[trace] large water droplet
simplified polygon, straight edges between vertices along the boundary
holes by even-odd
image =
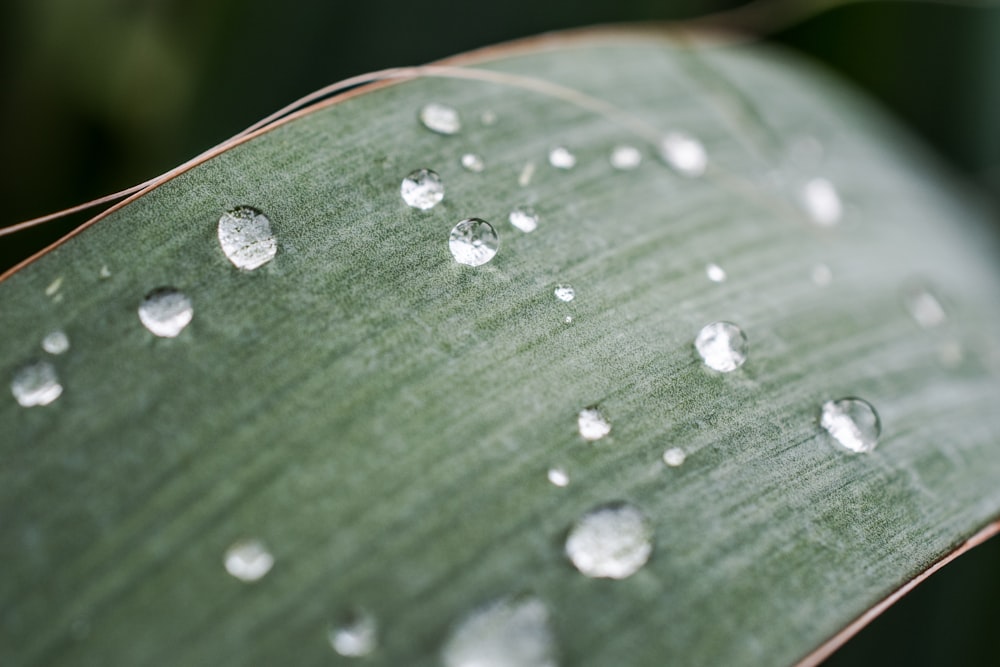
[[[143,325],[156,336],[170,338],[178,336],[191,321],[193,317],[193,308],[191,300],[184,294],[173,288],[163,286],[148,293],[138,309],[138,315]]]
[[[600,440],[610,434],[611,430],[611,424],[596,407],[591,407],[580,411],[578,415],[578,428],[580,436],[584,439],[590,441]]]
[[[479,173],[483,171],[485,167],[484,161],[482,157],[473,153],[466,153],[461,158],[461,165],[467,170],[475,173]]]
[[[710,281],[718,283],[724,282],[727,277],[725,270],[717,264],[711,263],[706,266],[706,274]]]
[[[331,629],[328,633],[328,640],[332,648],[340,655],[346,657],[362,657],[371,654],[377,647],[377,637],[378,629],[377,622],[374,616],[362,610],[358,610],[352,613],[345,622]]]
[[[827,401],[822,406],[820,424],[838,444],[855,453],[870,453],[875,447],[881,432],[880,418],[872,405],[859,398],[849,397],[843,399]]]
[[[744,332],[735,324],[720,321],[709,324],[702,328],[695,340],[695,347],[706,365],[714,370],[722,372],[730,372],[742,366],[747,359],[748,342]]]
[[[570,481],[569,475],[563,468],[557,467],[553,467],[548,470],[547,476],[550,483],[558,487],[564,487],[568,485]]]
[[[619,145],[614,148],[610,156],[610,162],[613,168],[620,170],[631,170],[635,169],[641,164],[642,156],[641,152],[636,147],[629,145]]]
[[[460,118],[458,113],[454,108],[441,104],[435,103],[431,103],[424,106],[419,113],[419,118],[422,124],[429,129],[435,132],[446,135],[452,135],[458,133],[461,128]]]
[[[662,457],[665,464],[671,467],[678,467],[682,465],[686,458],[685,452],[680,447],[672,447],[665,450]]]
[[[422,210],[429,210],[444,199],[444,187],[440,177],[437,173],[429,169],[421,168],[410,173],[403,179],[400,190],[402,198],[408,206]]]
[[[269,219],[259,211],[249,206],[240,206],[224,213],[219,217],[217,232],[220,245],[227,258],[238,268],[246,270],[253,270],[272,260],[277,253],[277,243],[272,233]]]
[[[538,216],[532,208],[527,206],[519,206],[510,212],[508,219],[511,225],[525,233],[529,233],[535,230],[538,224]]]
[[[922,328],[932,328],[943,324],[946,319],[946,314],[942,305],[932,292],[923,286],[909,285],[903,292],[904,305],[915,322]]]
[[[822,226],[831,226],[837,223],[842,215],[842,204],[837,190],[829,180],[822,178],[816,178],[807,182],[803,188],[801,196],[804,209],[811,219],[816,223]]]
[[[53,365],[44,361],[38,361],[22,367],[15,374],[10,385],[12,393],[19,404],[24,407],[45,406],[53,402],[62,394],[63,388],[59,381],[57,373]]]
[[[449,239],[449,248],[453,256],[458,263],[472,266],[479,266],[488,262],[496,255],[499,247],[499,238],[494,228],[487,221],[477,218],[468,218],[460,222],[452,229]]]
[[[549,613],[545,604],[536,597],[525,597],[501,599],[471,613],[452,630],[442,650],[442,661],[445,667],[555,667],[557,663],[555,641],[549,626]]]
[[[691,177],[701,176],[707,168],[707,155],[704,145],[697,139],[685,133],[679,132],[670,132],[661,141],[659,147],[661,157],[670,166],[683,175]]]
[[[558,284],[554,290],[554,294],[557,299],[564,302],[571,302],[575,297],[575,290],[570,284]]]
[[[253,539],[237,542],[228,548],[224,557],[224,566],[228,573],[239,580],[246,582],[253,582],[259,580],[271,570],[274,564],[273,556],[261,541]]]
[[[69,349],[70,345],[69,339],[66,333],[61,330],[55,330],[46,335],[43,339],[41,343],[42,348],[50,354],[57,355],[63,354]]]
[[[576,164],[576,157],[570,150],[565,147],[559,146],[550,151],[548,158],[550,165],[556,168],[566,170],[572,169]]]
[[[571,528],[565,544],[565,552],[576,568],[585,575],[592,578],[624,579],[634,574],[648,561],[653,549],[653,532],[648,520],[639,509],[629,503],[617,502],[595,508],[583,516]]]

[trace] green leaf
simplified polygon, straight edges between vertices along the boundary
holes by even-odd
[[[803,658],[867,610],[956,548],[1000,514],[1000,449],[997,241],[977,200],[876,109],[814,66],[763,46],[713,46],[683,37],[618,31],[549,38],[466,57],[481,73],[446,72],[354,93],[241,143],[136,199],[0,284],[0,359],[9,376],[42,355],[54,366],[64,391],[51,405],[23,408],[11,397],[1,401],[0,536],[5,575],[0,582],[0,648],[6,665],[209,664],[324,664],[337,659],[326,633],[344,615],[362,609],[377,619],[379,639],[371,664],[436,664],[457,623],[498,600],[530,599],[520,619],[547,620],[561,665],[787,664]],[[582,576],[563,554],[567,531],[589,509],[619,500],[641,509],[653,533],[653,556],[635,575],[619,581]],[[251,272],[236,269],[221,251],[215,227],[222,212],[250,205],[268,216],[279,247],[274,260]],[[874,453],[854,455],[836,445],[818,423],[822,403],[859,395],[877,408],[884,432]],[[702,326],[720,320],[737,323],[749,338],[749,360],[731,374],[708,370],[692,344]],[[141,325],[136,311],[145,293],[170,286],[191,298],[195,318],[175,339],[156,338]],[[497,257],[481,267],[461,266],[449,254],[449,231],[468,216],[489,219],[502,237]],[[689,178],[663,164],[651,139],[677,129],[700,139],[710,158],[705,176]],[[275,560],[273,570],[253,584],[229,576],[221,563],[228,546],[248,537],[264,541]],[[418,167],[436,170],[446,186],[445,200],[427,212],[409,208],[400,197],[400,181]],[[839,223],[816,225],[802,206],[803,187],[817,177],[833,183],[844,206]],[[431,133],[417,121],[418,109],[434,101],[459,109],[464,127],[454,137]],[[610,436],[590,443],[577,433],[578,412],[594,406],[612,423]],[[945,320],[920,327],[905,305],[923,290],[944,307]],[[612,169],[608,153],[622,142],[642,149],[643,163],[631,172]],[[539,214],[538,230],[525,234],[506,222],[509,211],[526,203]],[[49,357],[38,342],[56,328],[68,334],[70,351]],[[551,168],[546,155],[554,146],[567,146],[578,160],[570,171]],[[661,456],[671,446],[685,451],[683,466],[665,467]],[[460,167],[467,151],[484,157],[481,174]],[[553,465],[569,474],[565,488],[547,481]],[[576,288],[570,303],[552,294],[564,282]],[[711,262],[727,272],[721,284],[705,276]],[[827,286],[812,280],[820,264],[833,276]]]

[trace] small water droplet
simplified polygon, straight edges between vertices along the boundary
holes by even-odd
[[[526,187],[530,184],[536,168],[534,162],[529,162],[524,165],[518,177],[518,182],[521,187]]]
[[[554,290],[554,294],[557,299],[564,302],[571,302],[575,297],[575,290],[570,284],[558,284]]]
[[[111,272],[107,265],[102,265],[102,266],[99,272],[99,277],[102,279],[107,279],[111,277]]]
[[[573,321],[573,317],[569,315],[567,315],[563,318],[563,322],[566,324],[571,324]]]
[[[228,548],[224,557],[224,566],[228,573],[239,580],[246,582],[254,582],[265,576],[272,568],[274,564],[273,556],[261,541],[253,539],[237,542]]]
[[[558,487],[564,487],[568,485],[570,481],[568,473],[564,469],[557,467],[549,468],[547,475],[550,483]]]
[[[377,647],[378,626],[375,617],[362,610],[356,610],[344,622],[329,630],[328,635],[328,640],[332,648],[340,655],[346,657],[362,657],[371,654]]]
[[[400,190],[402,198],[408,206],[421,210],[430,210],[444,198],[444,187],[440,177],[437,173],[429,169],[421,168],[410,173],[403,179]]]
[[[717,264],[711,263],[706,266],[706,274],[710,281],[718,283],[724,282],[727,277],[725,270]]]
[[[537,598],[530,596],[500,599],[472,612],[453,628],[442,649],[442,660],[444,667],[555,667],[557,663],[555,641],[549,625],[549,613],[545,604]]]
[[[510,224],[523,232],[528,233],[532,232],[537,228],[538,220],[538,216],[532,208],[527,206],[519,206],[510,212],[508,219]]]
[[[15,373],[10,386],[13,396],[22,407],[48,406],[62,394],[63,388],[59,381],[57,373],[53,365],[45,361],[37,361],[24,366]]]
[[[814,178],[806,183],[801,194],[803,207],[811,219],[816,223],[822,226],[831,226],[840,221],[842,214],[842,204],[837,190],[829,180],[822,178]]]
[[[435,103],[431,103],[424,106],[419,113],[419,118],[422,124],[429,129],[435,132],[446,135],[453,135],[459,132],[461,128],[460,118],[458,113],[454,108],[441,104]]]
[[[565,545],[565,552],[575,567],[587,577],[597,578],[624,579],[634,574],[646,564],[653,550],[653,531],[648,519],[637,507],[624,502],[615,502],[595,508],[578,519],[569,532]]]
[[[191,300],[184,294],[171,287],[162,287],[148,293],[139,307],[138,314],[143,325],[156,336],[170,338],[178,336],[188,325],[193,317],[193,308]]]
[[[485,165],[482,157],[477,154],[471,153],[466,153],[461,158],[461,163],[464,168],[470,172],[479,173],[483,171],[485,167]]]
[[[682,465],[686,458],[685,452],[680,447],[673,447],[664,451],[662,459],[666,465],[672,467],[678,467]]]
[[[636,147],[629,145],[619,145],[614,148],[610,156],[610,162],[613,168],[620,170],[631,170],[635,169],[641,164],[642,156],[641,152]]]
[[[924,286],[912,285],[903,290],[904,305],[915,322],[922,328],[934,328],[944,323],[947,318],[944,308],[931,291]]]
[[[496,114],[491,110],[487,110],[481,113],[480,120],[483,126],[490,126],[495,125],[498,119]]]
[[[580,436],[584,439],[590,441],[597,441],[609,435],[611,431],[611,424],[596,406],[583,409],[578,415],[578,428]]]
[[[832,282],[833,276],[832,270],[826,264],[817,264],[812,269],[811,274],[811,278],[814,284],[821,287],[827,286]]]
[[[449,248],[453,256],[458,263],[472,266],[479,266],[488,262],[496,255],[499,247],[499,238],[494,228],[487,221],[477,218],[468,218],[460,222],[452,229],[449,239]]]
[[[735,324],[720,321],[709,324],[702,328],[695,340],[695,347],[706,365],[714,370],[722,372],[730,372],[742,366],[747,359],[748,342],[744,332]]]
[[[566,170],[572,169],[576,164],[576,156],[565,147],[560,146],[552,149],[549,153],[548,160],[551,166],[559,169]]]
[[[41,343],[42,348],[50,354],[57,355],[65,353],[69,348],[70,344],[68,336],[61,330],[55,330],[46,335],[43,339]]]
[[[277,253],[277,243],[271,230],[269,219],[258,210],[248,206],[240,206],[222,214],[219,219],[217,232],[220,245],[227,258],[238,268],[246,270],[253,270],[272,260]]]
[[[870,453],[875,447],[881,432],[880,418],[872,405],[859,398],[849,397],[843,399],[827,401],[822,406],[820,424],[836,442],[853,453]]]
[[[54,295],[58,292],[62,285],[63,281],[63,277],[58,277],[47,286],[45,290],[45,294],[50,297]]]
[[[707,155],[704,145],[697,139],[685,133],[679,132],[671,132],[661,140],[659,148],[662,159],[670,166],[683,175],[691,177],[701,176],[707,168]]]

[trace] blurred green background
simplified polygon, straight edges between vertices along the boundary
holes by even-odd
[[[388,66],[419,64],[485,45],[550,30],[610,22],[683,19],[741,4],[724,0],[696,0],[547,3],[534,1],[406,3],[397,0],[272,2],[262,0],[7,0],[0,4],[0,139],[7,167],[0,183],[0,227],[62,208],[135,184],[169,169],[304,94],[347,76]],[[977,9],[942,4],[883,2],[852,4],[817,15],[768,37],[822,61],[881,100],[961,174],[1000,205],[1000,4]],[[937,575],[879,619],[829,661],[828,665],[910,664],[998,664],[993,633],[1000,616],[1000,541],[994,539]],[[87,218],[84,214],[0,240],[0,271],[41,249]]]

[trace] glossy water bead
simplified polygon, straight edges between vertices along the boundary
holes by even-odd
[[[438,103],[430,103],[421,108],[419,115],[420,122],[427,128],[437,133],[447,135],[452,135],[458,133],[461,128],[461,121],[458,113],[453,107]]]
[[[531,596],[503,598],[473,611],[459,622],[452,630],[441,651],[441,661],[445,667],[555,667],[557,663],[557,646],[549,624],[549,612],[547,606],[538,598]]]
[[[409,173],[402,181],[400,189],[401,197],[408,206],[421,210],[429,210],[444,199],[444,185],[439,175],[430,169],[422,168]]]
[[[191,300],[183,293],[171,287],[162,287],[149,292],[139,306],[138,313],[141,322],[150,332],[159,337],[172,338],[177,336],[186,328],[193,318],[193,308]]]
[[[744,333],[737,325],[727,322],[714,322],[702,328],[695,340],[695,346],[705,365],[714,370],[721,372],[730,372],[742,366],[747,359],[748,342]]]
[[[588,577],[595,578],[626,579],[639,571],[649,559],[653,549],[653,530],[644,513],[633,505],[623,502],[616,502],[595,508],[582,516],[572,527],[565,542],[565,553],[577,570]]]
[[[12,394],[19,404],[24,407],[32,407],[49,405],[59,397],[63,391],[55,368],[51,363],[44,361],[38,361],[23,366],[14,374],[10,387]]]
[[[821,408],[820,424],[837,444],[854,453],[869,453],[876,447],[881,431],[881,422],[879,416],[873,406],[865,400],[853,396],[841,399],[826,401]]]
[[[272,260],[277,254],[277,242],[272,232],[269,219],[258,210],[248,206],[240,206],[222,214],[218,220],[217,235],[222,251],[233,265],[244,270],[254,270]]]
[[[456,262],[470,266],[480,266],[490,261],[497,253],[499,246],[499,238],[494,228],[487,221],[477,218],[468,218],[458,223],[452,230],[449,237],[449,249]]]

